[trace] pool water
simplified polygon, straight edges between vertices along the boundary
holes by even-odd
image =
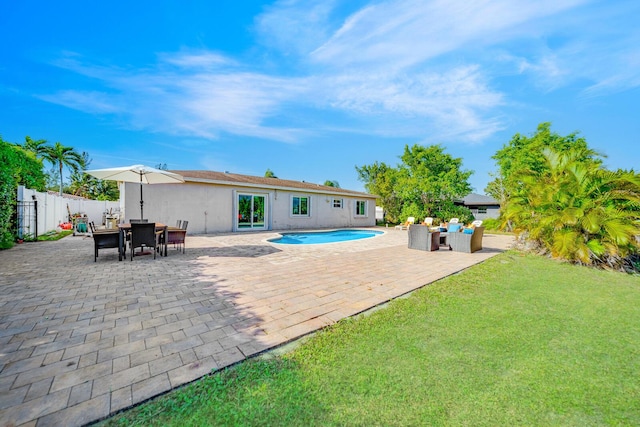
[[[273,243],[286,244],[316,244],[331,243],[369,238],[382,234],[382,231],[347,229],[342,230],[337,230],[322,232],[310,232],[282,233],[281,237],[268,240]]]

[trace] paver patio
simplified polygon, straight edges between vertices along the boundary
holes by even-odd
[[[241,360],[304,335],[375,306],[496,255],[512,245],[512,237],[485,234],[482,251],[470,254],[445,251],[427,252],[407,249],[407,231],[387,229],[385,234],[371,239],[323,245],[293,246],[271,244],[266,240],[279,234],[275,232],[188,236],[186,254],[170,248],[168,257],[144,257],[118,262],[115,249],[101,250],[94,264],[92,238],[82,236],[68,237],[56,242],[25,243],[0,253],[0,426],[74,426],[89,423]]]

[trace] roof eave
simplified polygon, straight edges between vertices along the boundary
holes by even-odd
[[[335,191],[328,190],[325,188],[311,189],[313,188],[304,188],[289,186],[247,183],[243,182],[236,182],[219,180],[215,180],[203,178],[194,178],[184,176],[185,182],[190,182],[219,185],[236,187],[251,188],[268,189],[286,191],[293,191],[306,192],[320,194],[326,194],[344,196],[362,197],[378,199],[380,196],[371,194],[358,192],[353,192],[349,190]]]

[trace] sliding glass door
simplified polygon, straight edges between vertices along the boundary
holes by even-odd
[[[265,214],[266,200],[266,195],[246,194],[238,194],[237,205],[237,229],[262,229],[266,228],[266,218]]]

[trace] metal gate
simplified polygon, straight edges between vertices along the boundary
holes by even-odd
[[[38,236],[38,229],[37,200],[32,201],[18,201],[16,205],[16,215],[14,223],[16,228],[16,234],[20,240],[21,239],[35,240]]]

